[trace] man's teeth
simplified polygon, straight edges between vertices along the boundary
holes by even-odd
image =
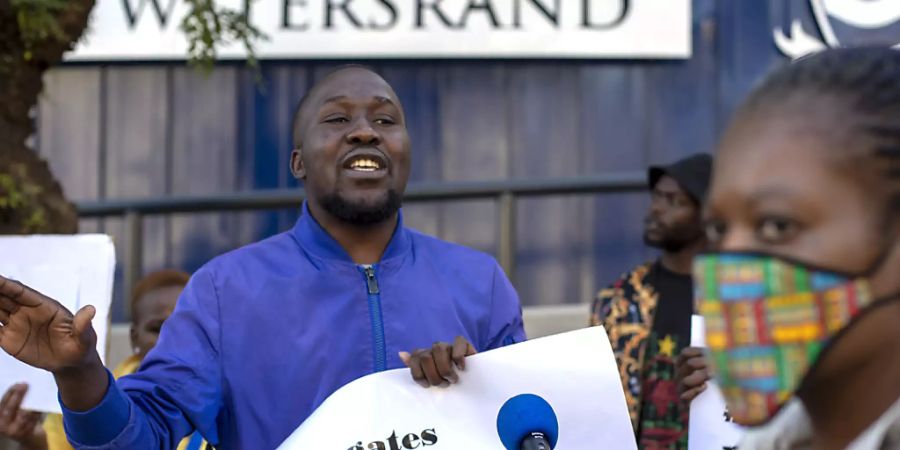
[[[353,162],[350,167],[354,170],[365,171],[374,171],[379,169],[380,167],[378,163],[372,160],[368,159],[360,159]]]

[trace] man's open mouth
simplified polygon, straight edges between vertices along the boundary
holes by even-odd
[[[383,167],[381,163],[374,159],[371,159],[367,157],[361,157],[350,162],[349,168],[353,170],[361,171],[366,172],[370,172],[375,171]]]
[[[385,158],[379,151],[372,149],[363,149],[349,153],[342,165],[344,169],[356,172],[370,173],[387,170],[388,164]]]

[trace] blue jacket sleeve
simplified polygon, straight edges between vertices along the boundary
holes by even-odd
[[[492,309],[490,321],[490,341],[488,347],[480,351],[488,350],[524,341],[526,340],[526,336],[523,323],[521,305],[517,293],[506,276],[503,270],[499,265],[495,265],[492,292]]]
[[[219,434],[217,422],[222,406],[222,379],[220,355],[219,303],[213,275],[209,270],[202,269],[194,275],[182,294],[174,313],[164,324],[157,346],[148,354],[137,373],[124,377],[110,387],[103,402],[92,410],[80,414],[64,410],[64,421],[68,437],[76,449],[122,449],[145,450],[175,449],[181,439],[196,429],[211,443],[217,443]]]

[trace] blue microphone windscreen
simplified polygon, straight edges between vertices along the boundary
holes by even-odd
[[[558,420],[552,407],[545,399],[533,394],[521,394],[507,400],[499,411],[497,419],[497,430],[502,443],[507,450],[520,450],[521,441],[532,432],[541,432],[545,434],[550,443],[552,448],[556,446],[558,435]]]

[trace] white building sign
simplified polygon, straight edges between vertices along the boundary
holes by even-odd
[[[257,44],[258,57],[271,59],[319,58],[689,58],[691,53],[691,0],[253,0],[216,0],[218,4],[241,10],[249,5],[251,22],[270,38]],[[187,41],[178,28],[188,9],[184,0],[97,0],[87,35],[66,59],[72,61],[135,60],[177,60],[186,58]],[[219,57],[238,59],[245,57],[242,45],[232,44],[221,49]]]

